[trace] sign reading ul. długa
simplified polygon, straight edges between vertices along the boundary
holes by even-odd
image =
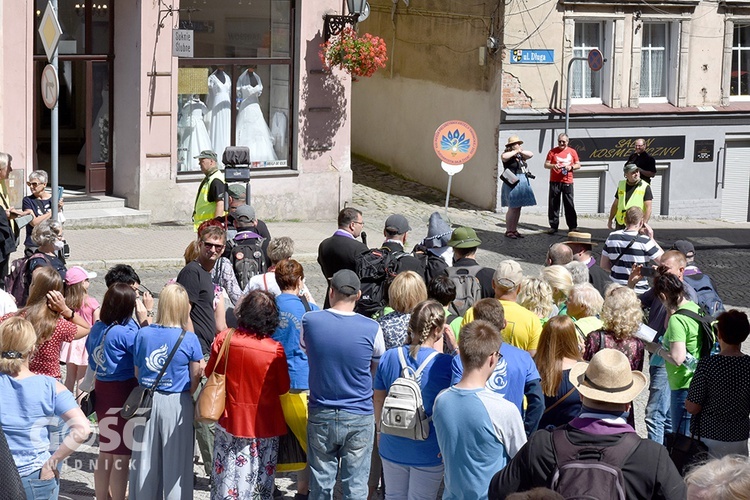
[[[510,60],[511,64],[554,64],[554,49],[515,49],[511,51]]]

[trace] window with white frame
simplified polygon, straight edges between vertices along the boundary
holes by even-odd
[[[575,99],[601,99],[602,95],[601,72],[593,72],[588,66],[585,61],[575,61],[571,70],[571,96]],[[602,50],[603,44],[603,23],[599,22],[575,22],[573,57],[587,57],[590,50],[595,49]]]
[[[743,24],[741,25],[735,25],[734,30],[732,49],[732,61],[730,87],[730,95],[750,97],[750,24]]]
[[[641,62],[640,89],[640,98],[667,98],[667,93],[669,74],[668,66],[669,52],[669,23],[643,23]]]

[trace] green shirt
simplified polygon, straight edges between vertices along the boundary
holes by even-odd
[[[671,342],[685,342],[687,352],[697,359],[700,357],[700,327],[699,323],[692,319],[682,315],[672,314],[669,319],[668,326],[663,338],[662,343],[665,349],[669,352]],[[671,390],[688,389],[694,373],[685,363],[678,367],[666,361],[665,365],[668,379]],[[700,308],[695,302],[688,301],[680,307],[694,312],[699,314]]]

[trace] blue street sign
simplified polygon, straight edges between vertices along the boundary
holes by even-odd
[[[510,60],[511,64],[554,64],[554,49],[512,49]]]

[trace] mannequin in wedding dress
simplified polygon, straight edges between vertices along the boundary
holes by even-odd
[[[240,76],[237,82],[237,98],[242,100],[237,115],[236,146],[247,146],[250,151],[250,162],[273,161],[277,160],[273,145],[273,140],[259,104],[259,98],[263,90],[262,82],[255,71],[256,66],[250,66]]]
[[[207,105],[209,112],[206,118],[206,122],[212,145],[211,149],[217,153],[220,158],[226,147],[231,146],[231,97],[232,81],[221,65],[208,77],[208,94]]]
[[[180,145],[179,145],[181,164],[180,171],[193,170],[199,170],[198,161],[194,157],[199,155],[202,150],[212,150],[212,145],[208,132],[204,122],[204,116],[208,113],[208,109],[204,103],[193,95],[183,106],[181,112],[181,117],[178,126],[180,133]]]

